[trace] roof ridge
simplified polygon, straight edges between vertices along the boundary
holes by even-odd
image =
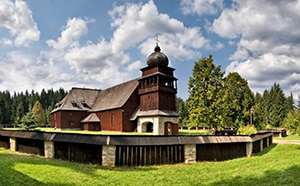
[[[118,84],[111,87],[109,87],[105,89],[101,90],[103,91],[116,87],[117,87],[124,84],[128,83],[132,81],[136,81],[141,78],[134,78],[136,79],[132,79]]]

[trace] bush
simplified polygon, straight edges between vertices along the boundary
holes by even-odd
[[[35,129],[38,125],[37,126],[37,121],[32,112],[28,112],[27,114],[22,117],[20,127],[26,130]]]
[[[257,132],[256,128],[252,125],[248,125],[246,126],[240,126],[238,132],[240,135],[249,135],[257,133]]]

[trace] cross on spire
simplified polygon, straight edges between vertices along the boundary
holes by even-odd
[[[158,46],[158,42],[160,42],[158,39],[158,34],[157,34],[155,39],[156,41],[156,46]]]

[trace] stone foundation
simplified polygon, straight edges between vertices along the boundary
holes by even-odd
[[[46,158],[53,158],[55,157],[54,142],[52,141],[44,141],[44,153]]]
[[[246,156],[249,157],[251,156],[253,148],[253,143],[251,142],[247,142],[246,145]]]
[[[13,137],[10,137],[10,150],[15,151],[17,150],[17,139]]]
[[[184,151],[185,163],[196,163],[196,145],[194,144],[190,145],[185,145],[184,147]]]
[[[110,146],[102,146],[102,165],[105,166],[114,167],[115,165],[115,155],[116,147],[112,145],[108,145]]]
[[[260,152],[263,151],[263,139],[261,139],[260,142]]]

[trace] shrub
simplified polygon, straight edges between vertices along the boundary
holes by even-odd
[[[240,126],[238,132],[239,134],[244,135],[249,135],[257,133],[257,132],[256,128],[252,125],[248,125],[244,126]]]
[[[28,112],[27,114],[22,117],[20,127],[26,130],[35,129],[38,125],[37,126],[37,121],[32,112]]]

